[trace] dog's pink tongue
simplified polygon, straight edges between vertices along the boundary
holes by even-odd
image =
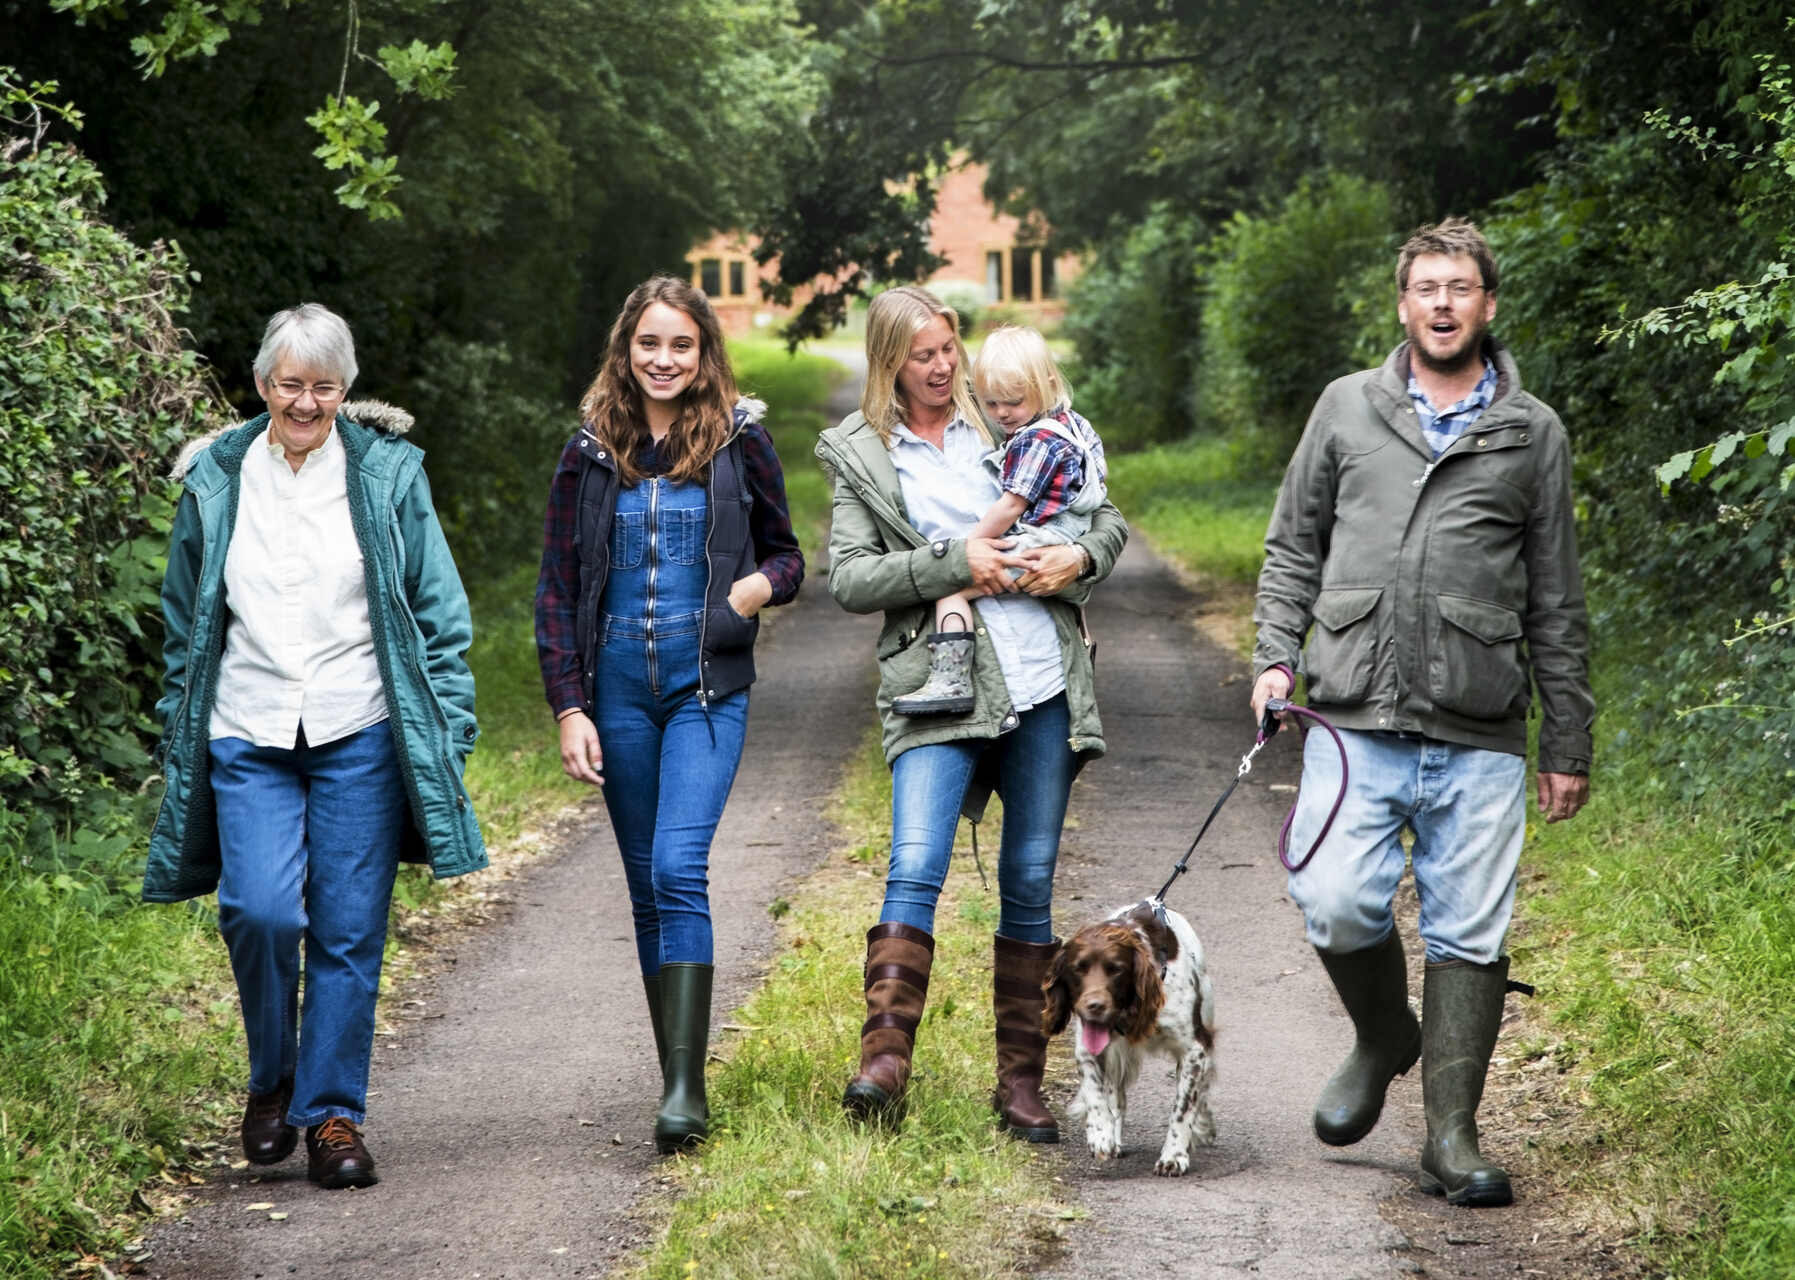
[[[1111,1039],[1111,1034],[1108,1028],[1080,1020],[1080,1044],[1091,1056],[1100,1056]]]

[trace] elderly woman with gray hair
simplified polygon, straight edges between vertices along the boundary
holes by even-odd
[[[477,736],[473,681],[465,661],[472,630],[466,596],[434,510],[420,450],[402,440],[410,416],[379,403],[343,403],[358,370],[348,324],[321,305],[308,303],[276,314],[267,325],[253,374],[267,413],[188,445],[175,470],[184,487],[174,522],[162,597],[165,629],[161,759],[166,790],[150,842],[144,899],[171,903],[217,890],[219,920],[240,995],[251,1071],[241,1139],[249,1162],[268,1166],[288,1157],[304,1128],[311,1180],[327,1188],[372,1185],[376,1169],[361,1137],[388,910],[399,860],[428,861],[439,878],[477,870],[487,858],[461,773]]]

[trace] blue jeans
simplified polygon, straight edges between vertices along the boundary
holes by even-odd
[[[1429,962],[1456,959],[1484,965],[1499,959],[1512,913],[1516,873],[1525,827],[1525,762],[1523,757],[1407,735],[1342,730],[1351,782],[1334,824],[1306,868],[1289,876],[1289,893],[1305,914],[1308,940],[1325,951],[1351,952],[1377,945],[1394,927],[1392,904],[1406,864],[1400,836],[1405,827],[1413,831],[1412,863],[1420,909],[1419,929]],[[1339,752],[1325,730],[1307,734],[1301,788],[1289,836],[1293,857],[1309,850],[1340,790]]]
[[[747,690],[702,707],[697,697],[698,613],[657,621],[653,654],[658,685],[650,680],[650,651],[641,621],[606,616],[598,649],[594,716],[604,763],[604,797],[623,862],[630,896],[641,973],[654,977],[665,963],[712,963],[713,937],[708,898],[708,861],[711,843],[733,783],[744,745],[748,707]]]
[[[337,1116],[363,1122],[386,926],[408,804],[389,725],[383,722],[328,744],[284,749],[260,747],[240,738],[221,738],[210,742],[210,782],[214,794],[222,858],[217,910],[240,996],[249,1053],[251,1093],[272,1093],[286,1076],[295,1079],[288,1123],[307,1127]],[[304,1002],[298,1005],[303,944]]]
[[[994,739],[974,739],[916,746],[900,754],[892,766],[893,837],[887,886],[880,921],[902,923],[932,934],[937,899],[946,877],[965,793],[983,757],[993,752],[1003,816],[997,870],[1000,905],[998,933],[1019,941],[1041,943],[1053,940],[1051,908],[1053,878],[1076,759],[1069,745],[1069,709],[1063,693],[1021,714],[1017,728]]]

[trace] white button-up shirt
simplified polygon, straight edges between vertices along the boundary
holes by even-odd
[[[224,572],[229,617],[209,737],[236,737],[266,747],[293,748],[302,720],[308,744],[323,745],[384,721],[388,713],[373,643],[361,554],[352,526],[346,482],[347,457],[335,427],[294,472],[269,434],[250,447],[243,460],[238,505]]]
[[[991,447],[982,432],[958,416],[947,427],[939,450],[899,423],[892,432],[890,453],[910,523],[929,540],[965,537],[1003,492],[996,476],[983,460]],[[979,623],[989,634],[1014,710],[1024,712],[1064,691],[1065,682],[1057,629],[1043,602],[1025,593],[979,597],[975,602]]]

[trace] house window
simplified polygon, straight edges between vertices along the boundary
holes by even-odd
[[[1040,266],[1041,298],[1046,299],[1057,298],[1057,282],[1055,270],[1055,259],[1051,252],[1043,251],[1040,255]]]
[[[1010,299],[1017,301],[1034,301],[1036,297],[1034,270],[1035,253],[1028,248],[1015,247],[1010,250]]]
[[[1003,253],[997,250],[990,250],[985,253],[985,292],[986,300],[992,302],[1001,301],[1004,295],[1003,280]]]
[[[699,288],[710,297],[715,298],[720,296],[722,287],[721,259],[707,257],[699,260],[698,265],[699,278],[697,282]]]
[[[739,259],[733,259],[728,262],[728,297],[742,297],[746,292],[745,284],[746,266],[744,261]]]

